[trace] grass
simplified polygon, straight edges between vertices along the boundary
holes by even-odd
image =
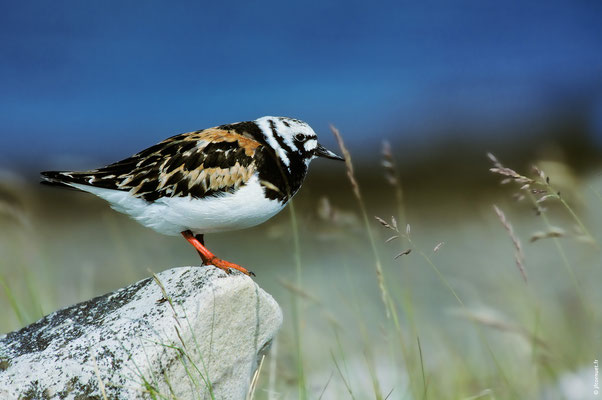
[[[204,353],[194,330],[187,315],[186,310],[174,302],[157,275],[149,271],[162,293],[162,301],[168,302],[175,323],[173,327],[180,342],[170,342],[151,340],[145,340],[143,348],[154,346],[160,347],[166,350],[175,352],[177,361],[182,365],[186,378],[176,383],[170,382],[169,377],[162,371],[159,376],[154,374],[152,369],[149,370],[150,375],[146,374],[141,366],[134,364],[134,374],[139,382],[129,382],[133,387],[140,382],[142,391],[152,399],[171,400],[177,400],[179,396],[175,393],[183,390],[175,390],[174,385],[179,385],[188,387],[194,398],[203,399],[209,398],[215,400],[214,387],[207,366],[206,361],[203,357]],[[201,339],[209,341],[209,357],[211,357],[215,319],[213,317],[210,337]],[[256,377],[253,377],[249,399],[253,399],[253,394],[256,384]],[[104,396],[104,387],[94,359],[99,384]],[[182,338],[182,331],[193,340],[188,340],[189,346],[186,345],[187,341]],[[145,355],[149,363],[148,356],[145,350]],[[261,365],[257,372],[257,375],[260,371]],[[189,348],[191,343],[194,348]]]
[[[404,190],[391,148],[384,147],[382,169],[372,169],[382,183],[365,191],[353,168],[351,155],[346,153],[349,184],[317,189],[311,186],[311,176],[289,211],[259,228],[208,237],[208,244],[220,257],[242,262],[258,273],[256,281],[276,298],[284,310],[285,322],[275,348],[253,380],[252,399],[479,399],[568,398],[559,390],[559,382],[574,373],[579,384],[588,391],[593,383],[591,363],[602,355],[601,327],[602,275],[599,243],[602,233],[602,175],[585,176],[583,183],[562,182],[538,169],[521,174],[490,157],[493,182],[505,178],[506,185],[464,199],[459,207],[448,194],[426,186],[421,194]],[[11,201],[11,213],[20,216],[3,219],[0,235],[0,331],[11,331],[35,320],[43,313],[115,289],[149,275],[147,271],[198,263],[195,253],[182,241],[159,236],[112,212],[103,203],[82,194],[59,192],[10,184],[20,202]],[[211,387],[202,366],[184,357],[188,350],[177,346],[190,373],[191,382],[169,383]],[[147,390],[156,398],[172,398],[169,393],[157,393],[155,377],[146,377]],[[318,206],[316,197],[328,194],[331,200]],[[484,156],[480,169],[491,167]]]

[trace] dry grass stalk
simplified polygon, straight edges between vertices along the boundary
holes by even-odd
[[[494,167],[489,171],[507,177],[500,182],[503,184],[514,182],[521,185],[519,190],[520,192],[514,195],[515,199],[522,200],[525,198],[524,192],[533,195],[543,195],[539,198],[535,197],[534,201],[536,205],[547,200],[560,198],[560,193],[551,193],[550,178],[541,170],[533,164],[532,169],[537,179],[533,179],[520,174],[513,169],[503,166],[497,158],[492,153],[487,153],[488,158],[493,162]],[[538,214],[546,210],[538,208],[536,210]]]
[[[381,218],[377,216],[373,217],[382,225],[387,228],[392,230],[398,232],[396,225],[396,223],[392,222],[390,225],[388,222]],[[393,220],[394,222],[394,219]]]
[[[541,203],[549,199],[558,199],[556,198],[560,197],[555,194],[548,194],[543,196],[537,200],[536,201],[537,203]]]
[[[522,175],[510,168],[504,166],[500,162],[492,153],[487,153],[487,156],[493,164],[493,167],[489,169],[491,172],[507,177],[501,181],[502,184],[506,184],[511,182],[515,182],[521,185],[520,190],[529,190],[531,186],[537,184],[538,182],[532,179]]]
[[[392,216],[391,219],[391,224],[396,231],[398,231],[397,221],[396,220],[394,216]]]
[[[353,166],[351,156],[348,150],[345,146],[341,135],[337,128],[332,125],[330,125],[331,130],[335,137],[345,160],[347,175],[350,181],[354,194],[359,201],[363,204],[363,200],[360,191],[359,186],[355,178]]]
[[[149,269],[148,270],[152,275],[153,279],[155,282],[159,287],[161,291],[163,296],[162,298],[156,301],[160,303],[166,301],[168,302],[172,310],[175,319],[177,324],[181,327],[181,325],[177,315],[174,305],[170,296],[168,295],[164,286],[156,274]]]
[[[545,349],[548,349],[549,347],[544,340],[532,333],[519,326],[510,323],[497,316],[483,312],[473,311],[466,309],[457,311],[458,315],[469,320],[473,321],[482,325],[499,331],[518,334],[527,340],[536,344]]]
[[[382,165],[385,171],[384,176],[387,183],[393,187],[399,214],[398,215],[402,223],[403,223],[405,219],[404,198],[403,190],[400,175],[397,169],[390,143],[387,141],[383,141],[382,153],[383,157],[382,161]]]
[[[502,210],[495,205],[492,206],[494,210],[502,224],[508,233],[511,239],[515,249],[514,255],[517,266],[525,282],[527,282],[527,278],[526,273],[524,266],[524,255],[520,241],[516,235],[512,227]]]
[[[253,400],[255,396],[255,393],[260,373],[264,362],[265,356],[264,354],[261,359],[258,367],[254,373],[252,378],[250,387],[246,397],[246,400]]]
[[[522,183],[524,185],[529,185],[535,183],[531,178],[526,177],[519,174],[515,171],[509,168],[501,167],[490,168],[490,171],[501,175],[509,177],[513,180],[518,183]],[[508,182],[506,179],[504,182]]]
[[[400,235],[394,235],[390,237],[386,240],[385,239],[385,243],[388,243],[400,237],[398,236]]]
[[[367,213],[365,204],[355,177],[354,172],[351,155],[345,145],[341,135],[337,128],[332,125],[329,126],[335,137],[345,160],[347,175],[351,184],[353,192],[359,204],[360,208],[372,249],[375,262],[375,269],[378,285],[381,293],[381,297],[385,307],[387,318],[395,317],[397,316],[393,315],[394,311],[391,300],[386,287],[382,268],[380,258],[378,254],[376,244]]]
[[[532,169],[535,174],[548,183],[549,183],[549,179],[541,169],[535,165],[532,165]]]
[[[404,255],[407,255],[411,253],[412,249],[410,249],[412,248],[408,249],[398,254],[393,258],[396,259]]]
[[[530,239],[531,243],[541,239],[550,238],[555,238],[562,237],[566,235],[566,233],[563,229],[555,227],[552,227],[551,229],[545,232],[540,231],[533,233]]]
[[[409,238],[411,228],[409,224],[406,225],[406,231],[405,236],[400,232],[398,228],[397,223],[394,217],[391,217],[391,221],[390,223],[378,216],[373,216],[380,224],[386,228],[391,230],[397,233],[397,234],[390,237],[384,243],[388,243],[392,241],[401,237]],[[398,254],[393,258],[396,259],[404,255],[410,254],[411,249],[407,249]],[[436,253],[444,244],[444,242],[439,242],[433,249],[433,253]]]
[[[96,360],[96,358],[93,351],[90,351],[90,357],[93,364],[94,372],[96,377],[98,381],[99,388],[101,392],[102,398],[104,400],[108,400],[106,393],[105,386],[104,382],[103,382]]]
[[[598,247],[596,240],[589,231],[580,218],[556,189],[552,186],[550,177],[545,174],[543,170],[534,165],[532,166],[532,170],[535,176],[535,180],[522,175],[513,170],[502,165],[496,157],[492,153],[487,153],[488,158],[491,160],[494,166],[490,171],[496,173],[505,177],[501,183],[515,182],[521,184],[521,194],[517,195],[518,201],[526,197],[522,193],[527,193],[528,197],[533,201],[535,211],[538,216],[542,214],[547,210],[539,204],[553,199],[558,201],[568,212],[575,221],[586,241]]]
[[[487,157],[493,162],[494,167],[489,169],[491,172],[496,173],[500,175],[505,176],[510,179],[504,179],[501,183],[508,183],[514,181],[522,184],[524,188],[528,188],[530,184],[536,183],[534,180],[520,174],[510,168],[503,166],[495,156],[491,153],[487,153]]]

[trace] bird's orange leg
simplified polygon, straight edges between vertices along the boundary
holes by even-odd
[[[202,236],[199,238],[197,237],[189,230],[181,232],[181,233],[184,238],[192,245],[193,245],[199,254],[202,260],[204,265],[212,265],[223,270],[228,273],[230,273],[230,269],[234,269],[238,270],[247,275],[251,276],[255,276],[255,274],[241,266],[221,259],[217,257],[206,248],[202,242]]]

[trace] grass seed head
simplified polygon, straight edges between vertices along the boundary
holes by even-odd
[[[400,237],[398,236],[400,235],[395,235],[391,237],[386,240],[385,243],[388,243]]]
[[[557,227],[553,227],[547,231],[540,231],[536,232],[531,235],[530,242],[532,243],[539,240],[549,238],[555,238],[562,237],[566,235],[566,232],[562,229]]]
[[[393,258],[396,259],[402,256],[407,255],[411,253],[412,249],[410,249],[412,248],[408,249],[398,254]]]
[[[381,218],[377,216],[373,217],[382,225],[386,228],[395,231],[397,231],[396,224],[389,224],[388,222]]]
[[[519,271],[525,282],[527,282],[527,278],[526,273],[524,266],[524,255],[520,240],[516,235],[510,223],[501,209],[495,205],[493,205],[493,208],[500,221],[510,237],[515,249],[514,256]]]
[[[351,156],[348,150],[345,145],[341,135],[338,129],[334,125],[330,125],[330,128],[334,135],[343,155],[345,162],[348,177],[350,181],[352,188],[354,194],[359,201],[363,202],[359,186],[355,178],[353,166]]]

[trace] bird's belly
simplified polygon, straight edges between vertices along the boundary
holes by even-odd
[[[215,196],[198,199],[187,197],[177,197],[158,199],[153,205],[157,209],[148,211],[151,215],[143,220],[137,218],[141,223],[162,233],[174,235],[188,229],[196,233],[207,233],[243,229],[263,223],[281,210],[286,205],[277,201],[266,198],[257,178],[253,177],[249,182],[234,193],[227,193]]]

